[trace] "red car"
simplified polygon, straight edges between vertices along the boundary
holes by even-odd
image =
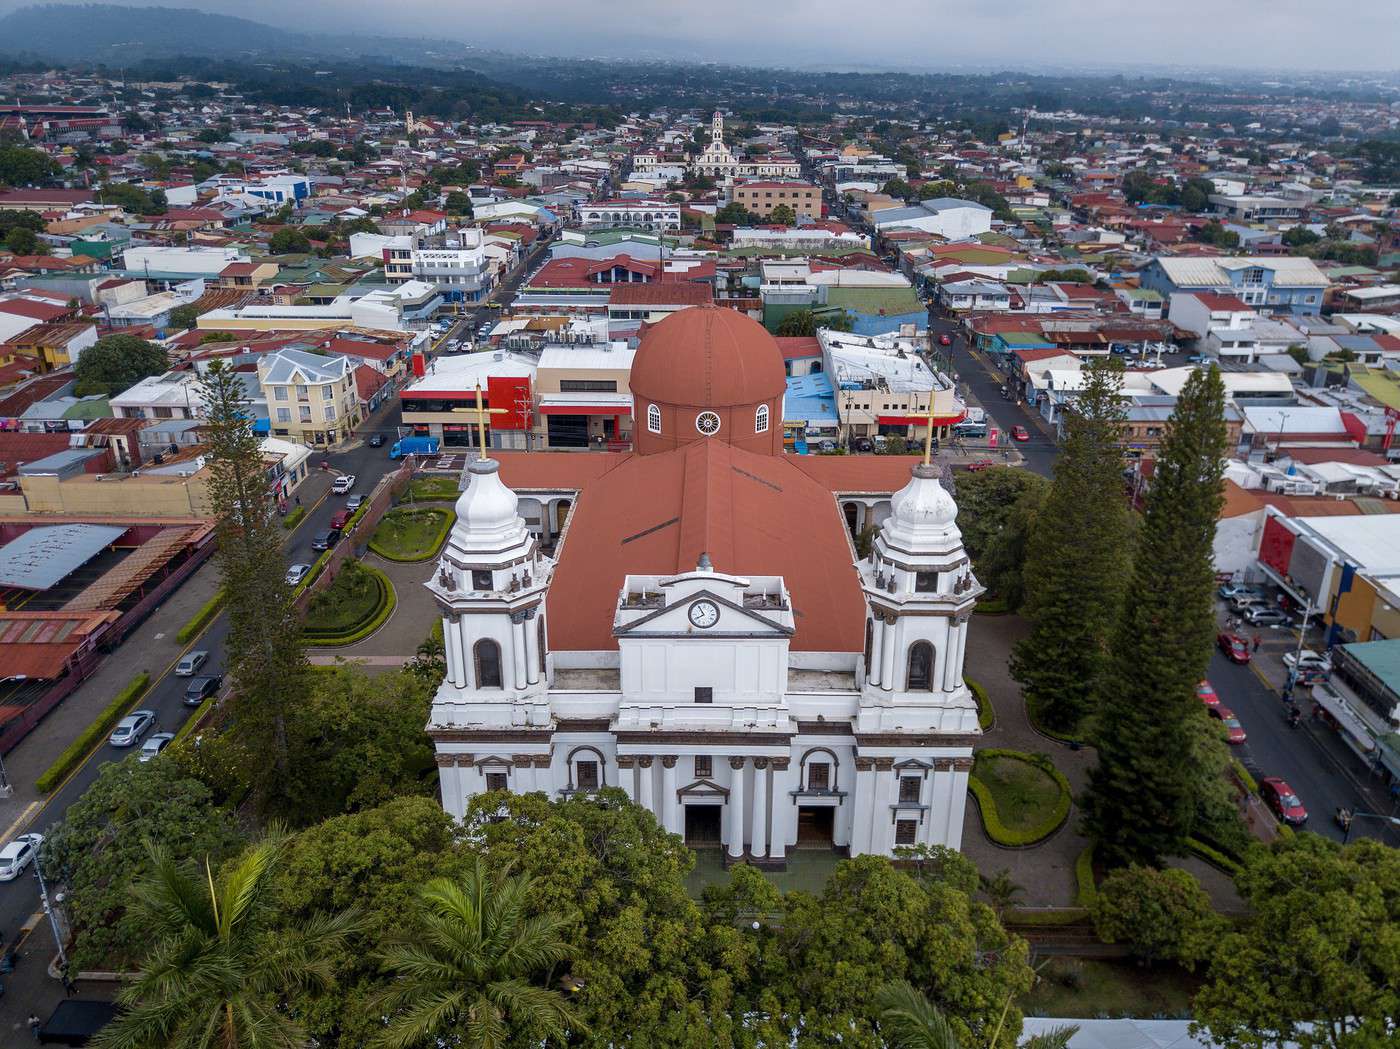
[[[1227,734],[1227,742],[1232,745],[1243,744],[1247,739],[1247,735],[1240,722],[1229,708],[1219,705],[1217,700],[1217,705],[1208,707],[1207,713],[1224,724]]]
[[[1260,795],[1279,820],[1295,826],[1300,826],[1308,820],[1308,813],[1296,795],[1283,779],[1276,777],[1266,777],[1259,780]]]
[[[1020,442],[1024,442],[1029,440],[1030,436],[1028,432],[1024,426],[1016,425],[1011,428],[1011,436],[1013,440]]]
[[[1243,637],[1227,632],[1220,632],[1217,638],[1217,643],[1222,652],[1232,661],[1242,665],[1250,662],[1251,652],[1249,644]]]
[[[1208,707],[1215,707],[1219,705],[1220,701],[1218,696],[1208,680],[1203,680],[1198,683],[1196,693],[1199,699]]]
[[[939,344],[943,346],[951,346],[952,341],[949,335],[945,333],[939,336]]]
[[[994,468],[997,464],[995,460],[989,459],[983,459],[969,462],[965,468],[970,472],[980,472]]]

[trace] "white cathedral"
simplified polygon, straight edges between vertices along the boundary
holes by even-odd
[[[722,847],[727,859],[780,868],[795,847],[890,855],[901,845],[960,845],[978,716],[962,674],[969,618],[982,588],[974,578],[939,469],[911,458],[795,456],[782,451],[782,353],[763,327],[733,310],[696,306],[645,330],[632,372],[636,450],[629,453],[506,452],[468,464],[454,528],[428,586],[441,608],[448,668],[430,717],[445,810],[461,818],[471,797],[493,789],[563,796],[615,786],[693,847]],[[853,535],[864,523],[878,526],[868,556],[859,557]]]

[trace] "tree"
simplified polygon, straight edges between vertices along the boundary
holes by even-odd
[[[1180,195],[1180,206],[1187,212],[1202,212],[1209,204],[1209,197],[1216,192],[1215,185],[1211,180],[1202,178],[1189,179],[1181,188]]]
[[[1012,674],[1021,685],[1029,708],[1050,728],[1073,733],[1092,712],[1105,672],[1109,640],[1118,616],[1130,554],[1132,520],[1123,494],[1121,432],[1125,411],[1120,391],[1122,367],[1114,358],[1103,358],[1089,366],[1083,389],[1066,418],[1060,454],[1055,463],[1054,478],[1029,539],[1023,571],[1025,613],[1032,623],[1031,633],[1013,648]]]
[[[0,146],[0,184],[20,186],[42,183],[54,177],[58,172],[58,165],[41,150],[27,148],[16,145]]]
[[[819,327],[842,331],[849,331],[852,323],[848,314],[843,311],[833,312],[825,312],[819,317],[812,309],[802,308],[786,314],[780,322],[776,334],[781,337],[814,337]]]
[[[896,177],[888,180],[882,187],[881,192],[885,195],[903,200],[907,200],[914,196],[914,191],[906,180]]]
[[[1013,879],[1009,869],[1002,868],[990,876],[980,876],[980,888],[999,920],[1004,920],[1006,914],[1015,904],[1018,898],[1024,895],[1024,888]]]
[[[196,326],[200,311],[196,305],[190,303],[172,309],[169,316],[171,328],[190,329]]]
[[[0,234],[4,234],[17,227],[22,227],[37,233],[45,231],[46,223],[42,215],[35,211],[22,209],[20,210],[0,210]]]
[[[118,206],[128,213],[139,215],[162,214],[168,209],[163,191],[157,189],[149,192],[132,183],[123,182],[106,184],[99,193],[99,200],[105,204]]]
[[[281,556],[282,529],[269,499],[259,439],[252,431],[252,411],[241,379],[223,360],[211,365],[200,382],[206,443],[210,459],[209,497],[216,521],[222,582],[230,624],[227,646],[234,698],[233,713],[237,733],[249,743],[259,762],[265,763],[256,780],[263,808],[297,804],[287,793],[289,766],[288,721],[291,707],[298,702],[306,669],[299,620]]]
[[[1208,894],[1188,871],[1170,868],[1164,870],[1134,865],[1112,872],[1100,885],[1091,911],[1096,933],[1105,943],[1127,943],[1135,957],[1149,965],[1159,960],[1172,961],[1190,970],[1209,955],[1224,923],[1213,911]]]
[[[134,960],[142,938],[142,920],[129,908],[128,888],[152,869],[145,841],[164,841],[178,861],[211,855],[215,861],[233,853],[244,842],[233,811],[216,804],[207,786],[188,776],[171,760],[144,763],[128,761],[104,763],[95,781],[65,813],[62,820],[48,834],[42,855],[47,875],[67,886],[66,910],[74,929],[73,959],[78,969],[121,969]]]
[[[1025,601],[1024,568],[1031,538],[1050,486],[1037,476],[1041,483],[1028,488],[1009,509],[1001,529],[990,539],[977,566],[980,580],[1013,611],[1019,609]]]
[[[986,470],[959,474],[957,487],[960,527],[965,548],[980,573],[981,559],[994,539],[1003,529],[1014,506],[1028,491],[1047,492],[1050,484],[1041,476],[1022,469],[1007,467],[994,467]]]
[[[1314,244],[1322,240],[1321,236],[1304,226],[1295,226],[1283,232],[1281,239],[1282,243],[1290,247],[1298,248]]]
[[[75,391],[79,396],[100,395],[113,396],[124,391],[144,378],[165,372],[169,366],[169,359],[165,350],[161,347],[131,335],[116,334],[103,337],[80,355],[75,367],[76,386]]]
[[[1129,586],[1132,599],[1124,604],[1101,686],[1094,735],[1098,759],[1083,800],[1086,830],[1098,842],[1098,856],[1112,866],[1135,862],[1151,864],[1183,850],[1195,818],[1200,773],[1184,760],[1191,747],[1192,720],[1201,714],[1195,686],[1205,675],[1215,637],[1213,539],[1223,500],[1222,473],[1226,448],[1225,389],[1218,368],[1194,370],[1178,397],[1155,468]]]
[[[1212,219],[1201,226],[1196,232],[1196,236],[1199,241],[1222,248],[1230,248],[1237,247],[1240,242],[1239,234],[1233,231],[1226,230],[1218,220]]]
[[[469,195],[460,191],[450,191],[446,195],[445,207],[449,214],[473,217],[473,209]]]
[[[36,255],[39,243],[38,239],[33,231],[23,226],[14,226],[5,235],[5,244],[9,251],[18,256]]]
[[[435,878],[422,888],[412,922],[397,932],[380,954],[384,967],[396,977],[376,1002],[388,1014],[388,1024],[377,1044],[399,1049],[448,1041],[471,1049],[500,1049],[521,1039],[533,1044],[549,1038],[563,1039],[579,1022],[558,992],[533,982],[570,954],[568,944],[560,937],[561,919],[547,912],[529,915],[530,878],[487,873],[479,856],[462,879]]]
[[[796,224],[796,216],[791,206],[784,204],[780,204],[772,209],[768,216],[768,223],[773,225],[790,226]]]
[[[269,240],[269,252],[274,255],[281,255],[297,253],[308,253],[311,249],[311,244],[307,236],[302,230],[292,227],[284,227],[276,231]]]
[[[1400,936],[1400,852],[1368,838],[1343,848],[1317,834],[1300,834],[1252,852],[1235,882],[1249,909],[1249,918],[1219,939],[1205,983],[1193,1004],[1193,1034],[1205,1029],[1216,1044],[1232,1049],[1289,1044],[1304,1049],[1371,1049],[1392,1044],[1394,1018],[1400,1014],[1400,957],[1392,947]]]
[[[1090,284],[1094,284],[1094,277],[1089,271],[1080,267],[1049,269],[1041,272],[1037,279],[1042,282],[1056,282]]]
[[[875,1001],[880,1017],[880,1029],[891,1049],[960,1049],[975,1042],[963,1040],[941,1010],[931,1003],[925,994],[903,980],[885,982],[876,989]],[[1030,1038],[1022,1045],[1022,1049],[1067,1049],[1068,1043],[1080,1028],[1070,1024]],[[991,1032],[985,1044],[994,1045],[998,1043],[1004,1022],[1004,1017]]]
[[[151,846],[152,875],[134,890],[143,933],[139,943],[150,944],[137,978],[116,994],[124,1011],[92,1041],[98,1049],[141,1049],[156,1045],[182,1049],[201,1049],[213,1045],[251,1049],[294,1049],[308,1044],[304,1031],[279,1006],[289,991],[329,986],[334,979],[327,959],[355,930],[359,919],[353,911],[319,914],[294,929],[270,930],[272,914],[266,900],[271,877],[281,854],[281,844],[273,839],[253,847],[217,878],[208,859],[198,871],[179,864],[159,846]]]
[[[720,224],[727,224],[739,226],[753,225],[755,218],[741,203],[732,202],[718,209],[715,215],[715,223]]]

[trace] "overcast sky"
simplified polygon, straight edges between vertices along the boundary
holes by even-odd
[[[831,0],[449,0],[164,0],[164,6],[200,8],[305,30],[375,32],[401,36],[440,36],[500,49],[554,54],[665,58],[811,67],[882,66],[937,69],[985,65],[999,69],[1060,67],[1207,66],[1259,69],[1397,70],[1400,66],[1400,0],[1151,0],[1130,4],[1115,0],[879,0],[867,3]],[[0,0],[0,10],[23,6],[25,0]]]

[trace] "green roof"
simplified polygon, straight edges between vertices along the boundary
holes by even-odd
[[[1360,664],[1393,693],[1400,695],[1400,638],[1348,644],[1341,646],[1348,656]]]
[[[75,403],[64,412],[62,418],[66,420],[92,420],[111,417],[112,413],[108,398],[98,396],[84,398]]]
[[[1350,364],[1347,366],[1351,381],[1365,393],[1386,407],[1400,409],[1400,379],[1387,371]]]
[[[926,312],[926,308],[912,288],[857,288],[827,286],[827,305],[848,309],[861,314],[894,316]]]

